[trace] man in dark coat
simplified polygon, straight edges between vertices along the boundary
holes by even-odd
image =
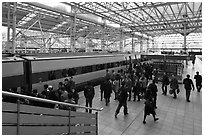
[[[124,115],[127,115],[128,113],[127,103],[128,93],[127,88],[125,86],[125,81],[124,81],[120,84],[122,85],[119,90],[119,95],[118,99],[119,103],[115,113],[115,117],[116,119],[121,107],[123,106],[124,108]]]
[[[190,102],[189,97],[190,99],[190,93],[193,88],[194,91],[194,85],[191,79],[190,80],[190,76],[191,75],[187,74],[187,79],[186,77],[183,81],[184,87],[186,90],[186,101],[189,102]]]
[[[162,89],[163,93],[162,94],[166,96],[167,94],[167,87],[169,84],[169,78],[166,73],[165,71],[162,79]]]
[[[156,109],[157,108],[156,103],[157,98],[157,94],[158,90],[156,84],[156,80],[152,80],[152,82],[148,87],[151,92],[153,101],[153,105]]]
[[[138,101],[140,101],[140,95],[139,95],[141,90],[141,86],[138,78],[136,78],[135,81],[135,83],[133,87],[134,99],[135,102],[136,100],[136,95],[138,98],[137,102]]]
[[[84,89],[84,95],[86,99],[86,107],[92,107],[92,101],[94,97],[95,93],[94,87],[91,85],[91,82],[87,82],[87,84]],[[90,113],[93,111],[90,109],[89,112]],[[86,112],[88,112],[88,109],[86,109]]]
[[[110,79],[111,78],[107,78],[105,82],[104,83],[104,96],[106,104],[106,107],[110,101],[110,97],[112,92],[112,83]]]
[[[200,73],[198,72],[196,72],[196,76],[195,74],[194,78],[196,82],[196,87],[198,92],[200,92],[200,91],[202,87],[202,76],[198,74]]]

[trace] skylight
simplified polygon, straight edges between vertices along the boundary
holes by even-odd
[[[35,17],[36,17],[36,14],[32,13],[30,13],[28,14],[21,19],[21,21],[19,21],[18,25],[21,26],[22,26],[27,23],[27,22],[31,20]]]

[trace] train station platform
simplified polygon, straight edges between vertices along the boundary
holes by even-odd
[[[93,100],[93,108],[99,108],[104,107],[103,111],[99,112],[99,135],[202,135],[202,92],[197,92],[197,90],[192,91],[190,98],[191,102],[187,102],[185,96],[185,90],[182,83],[179,85],[181,92],[178,94],[177,99],[174,99],[172,95],[168,94],[166,96],[162,95],[161,83],[156,84],[158,85],[157,107],[156,112],[159,119],[158,121],[154,122],[152,115],[146,117],[146,124],[142,124],[144,112],[144,100],[139,101],[128,101],[128,115],[124,116],[123,113],[123,108],[121,108],[120,112],[117,119],[114,116],[118,103],[118,101],[114,100],[114,93],[112,93],[110,103],[107,107],[105,104],[105,100],[100,101],[100,93],[99,86],[95,86],[95,96]],[[193,78],[198,70],[202,75],[202,62],[197,57],[194,67],[190,60],[187,66],[185,65],[184,69],[183,78],[185,78],[186,74],[190,74],[195,86],[195,81]],[[79,96],[80,94],[79,105],[85,105],[84,93],[80,91]]]

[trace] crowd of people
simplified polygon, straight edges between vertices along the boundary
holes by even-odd
[[[124,107],[124,115],[128,115],[128,110],[127,101],[131,101],[131,100],[135,101],[139,101],[143,98],[145,106],[144,109],[144,116],[143,123],[145,124],[146,116],[152,114],[155,122],[160,118],[156,118],[156,114],[155,109],[157,109],[157,96],[158,90],[157,86],[158,80],[158,68],[153,68],[152,64],[148,63],[139,63],[141,62],[129,66],[129,68],[125,70],[121,69],[116,72],[113,70],[106,70],[106,74],[103,78],[100,83],[100,90],[101,94],[100,99],[102,102],[105,98],[105,105],[108,106],[110,102],[111,94],[114,93],[114,100],[118,100],[118,105],[115,112],[115,119],[118,115],[122,106]],[[30,96],[57,101],[74,104],[78,104],[79,96],[78,92],[75,89],[75,82],[73,81],[73,77],[64,78],[64,82],[59,82],[58,89],[53,89],[52,85],[44,84],[44,90],[40,92],[35,89],[30,94]],[[173,98],[176,99],[177,95],[180,91],[178,81],[174,74],[170,79],[165,71],[161,80],[162,86],[162,94],[166,96],[168,91],[168,84],[169,86],[169,93],[173,94]],[[21,101],[25,104],[32,104],[30,105],[45,107],[76,111],[76,107],[73,107],[42,102],[23,99]],[[85,106],[88,107],[92,107],[92,102],[94,98],[95,94],[95,90],[93,85],[91,82],[87,82],[87,83],[84,87],[84,95],[86,103]],[[192,88],[194,91],[194,85],[189,75],[186,76],[188,77],[183,80],[184,87],[186,90],[186,101],[190,103],[190,95]],[[202,85],[202,76],[197,73],[194,77],[196,81],[196,87],[198,92],[200,92]],[[3,100],[10,102],[14,102],[18,99],[13,98],[9,98],[3,97]],[[17,89],[13,88],[10,92],[17,93]],[[86,112],[92,113],[91,109],[86,109]],[[23,89],[22,87],[22,93],[25,93]]]

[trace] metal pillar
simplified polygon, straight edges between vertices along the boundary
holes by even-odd
[[[186,46],[186,24],[184,24],[184,49],[185,53],[187,49]]]
[[[154,39],[152,39],[152,49],[156,48],[154,46]]]
[[[184,24],[183,22],[184,30],[183,34],[184,38],[184,50],[187,54],[186,40],[187,32],[186,28],[187,26],[187,14],[186,14],[182,16],[184,17],[184,22]],[[186,65],[188,65],[188,59],[186,57]]]
[[[13,15],[13,28],[12,26],[13,30],[13,40],[12,43],[13,41],[12,45],[13,43],[12,48],[12,53],[15,53],[16,43],[16,12],[17,2],[14,2]]]
[[[105,41],[103,36],[103,39],[101,41],[101,48],[103,52],[105,49]]]
[[[8,8],[7,19],[8,17],[7,23],[8,27],[7,28],[7,43],[11,42],[10,41],[10,2],[6,3],[8,4]]]
[[[147,45],[146,52],[150,51],[149,50],[149,39],[147,39]]]
[[[123,52],[123,34],[121,29],[120,40],[120,52]]]
[[[132,53],[136,52],[135,51],[134,38],[132,35]]]
[[[75,41],[76,33],[76,9],[73,8],[75,7],[70,7],[72,8],[71,11],[75,13],[72,14],[74,14],[72,28],[72,34],[70,40],[71,40],[70,43],[71,47],[70,47],[72,52],[75,52],[75,47],[76,39]]]
[[[140,52],[143,52],[143,42],[141,37],[140,40]]]

